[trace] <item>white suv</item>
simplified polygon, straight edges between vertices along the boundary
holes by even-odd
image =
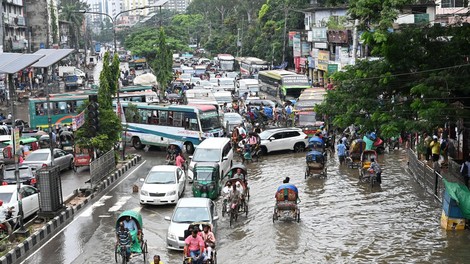
[[[266,130],[259,134],[261,141],[261,148],[264,153],[283,150],[292,150],[296,152],[300,152],[305,150],[308,145],[308,137],[301,129],[295,128],[280,128],[276,129],[272,129]]]

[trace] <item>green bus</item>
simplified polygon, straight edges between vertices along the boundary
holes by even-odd
[[[72,117],[79,114],[79,110],[84,109],[83,105],[88,98],[90,94],[96,94],[96,90],[95,93],[89,91],[85,92],[60,94],[51,94],[49,101],[51,120],[52,125],[70,125],[72,122]],[[48,106],[45,98],[29,98],[29,124],[31,128],[48,128]],[[154,103],[159,101],[157,94],[155,92],[146,90],[148,91],[128,92],[121,92],[119,95],[121,101],[140,102]]]
[[[287,94],[287,98],[295,99],[299,97],[303,90],[311,87],[308,80],[307,76],[284,70],[269,70],[267,71],[260,71],[258,76],[261,86],[261,91],[276,97],[279,95],[279,89],[283,88],[286,89]]]
[[[150,90],[154,90],[152,86],[139,85],[135,85],[133,86],[124,86],[120,88],[120,91],[123,92],[142,92]],[[93,90],[86,90],[83,92],[88,93],[96,93],[97,89],[91,89]],[[96,86],[96,88],[100,87],[98,86]]]

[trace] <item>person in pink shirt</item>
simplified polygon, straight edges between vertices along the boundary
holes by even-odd
[[[185,160],[181,151],[176,158],[175,161],[176,166],[177,166],[184,170],[184,166]]]
[[[193,259],[192,263],[195,264],[201,264],[204,259],[204,246],[205,244],[203,238],[199,235],[198,234],[198,229],[193,229],[191,236],[188,236],[185,240],[184,256],[188,256],[188,250],[189,252],[189,256]]]

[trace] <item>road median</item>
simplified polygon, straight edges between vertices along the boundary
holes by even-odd
[[[27,256],[33,252],[44,242],[51,238],[61,230],[89,203],[98,195],[109,186],[114,183],[121,177],[131,168],[138,164],[143,158],[139,155],[133,155],[135,156],[124,163],[117,166],[115,171],[108,176],[103,178],[93,189],[85,191],[81,189],[74,190],[72,194],[68,196],[64,199],[65,209],[56,216],[45,223],[43,223],[41,227],[36,226],[29,237],[26,238],[15,246],[9,246],[10,250],[2,255],[0,258],[0,264],[12,264],[19,263]],[[13,243],[9,245],[15,245]]]

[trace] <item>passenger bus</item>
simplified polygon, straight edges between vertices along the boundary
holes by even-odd
[[[261,59],[253,57],[243,57],[239,59],[240,68],[240,72],[242,76],[249,77],[256,77],[260,71],[269,70],[269,63]]]
[[[301,92],[306,89],[311,87],[308,80],[307,76],[294,73],[289,71],[283,70],[271,70],[267,71],[261,71],[258,78],[261,84],[261,91],[265,92],[273,96],[279,96],[279,90],[282,87],[286,89],[286,97],[289,98],[294,99],[300,96]]]
[[[166,147],[171,143],[175,141],[183,143],[187,152],[192,153],[195,147],[201,143],[203,139],[210,137],[222,137],[224,133],[216,106],[210,105],[163,105],[125,102],[121,104],[124,112],[122,123],[125,130],[125,137],[126,142],[130,142],[135,149],[142,149],[145,145]],[[129,110],[131,103],[137,107],[137,115]]]
[[[303,91],[294,106],[294,110],[296,117],[296,127],[302,128],[305,133],[310,136],[314,135],[317,129],[325,123],[318,120],[322,118],[317,118],[315,111],[315,105],[322,103],[326,94],[327,94],[326,90],[322,88],[311,88]]]
[[[235,59],[232,55],[228,54],[219,54],[218,53],[217,58],[219,65],[220,70],[225,71],[234,71],[234,67]]]
[[[83,105],[92,92],[88,91],[87,92],[56,94],[50,95],[51,119],[52,125],[70,125],[72,122],[72,117],[80,113],[79,111],[84,109]],[[48,128],[48,107],[46,102],[47,98],[29,98],[29,115],[30,119],[29,123],[31,128]],[[152,91],[144,91],[142,92],[130,92],[120,93],[120,101],[143,102],[158,102],[159,100],[157,94]]]

